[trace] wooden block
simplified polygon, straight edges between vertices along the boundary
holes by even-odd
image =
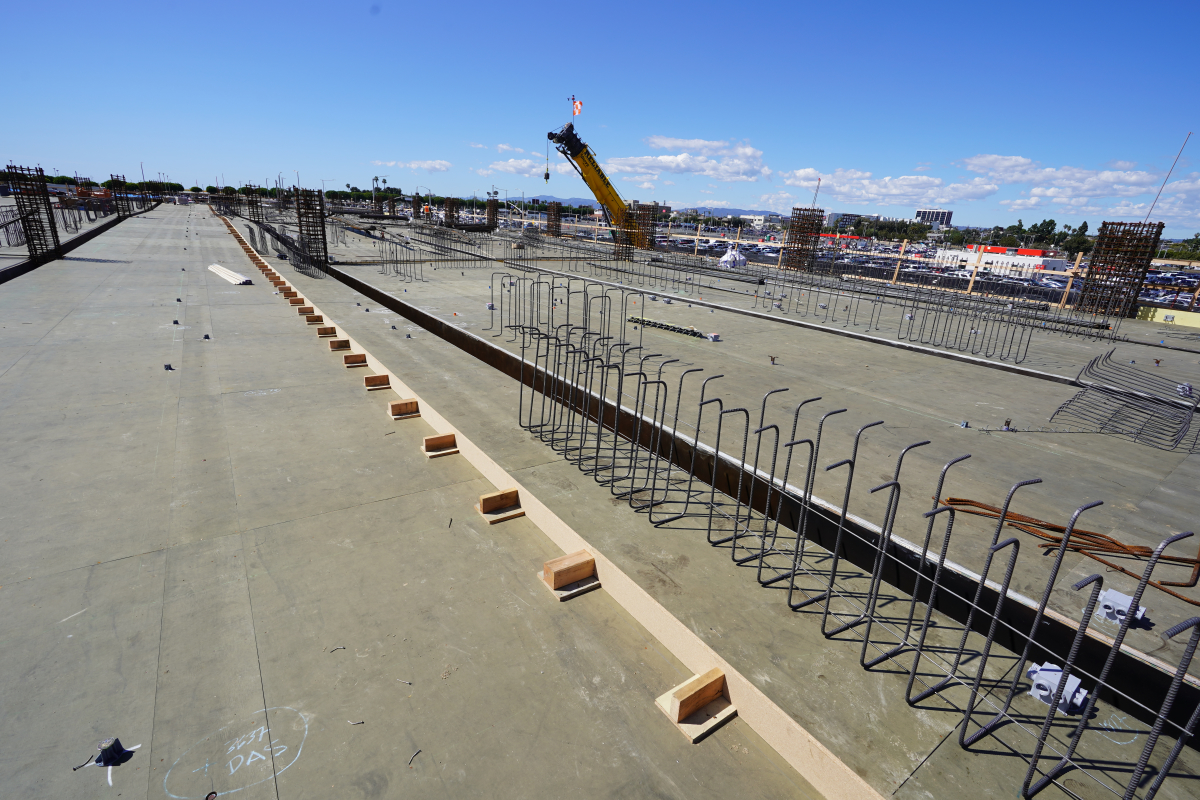
[[[585,577],[578,581],[566,584],[556,589],[542,581],[543,575],[540,571],[537,577],[555,597],[561,602],[600,588],[601,584],[597,576],[593,574]]]
[[[306,322],[311,325],[316,324],[318,325],[323,324],[323,315],[317,315],[309,313],[306,317]]]
[[[272,285],[277,287],[286,284],[286,281],[283,281],[276,276],[271,278]]]
[[[525,512],[520,506],[519,493],[517,489],[508,489],[482,495],[476,508],[487,521],[492,524],[523,516]]]
[[[419,404],[415,398],[389,403],[389,412],[393,419],[404,419],[420,417]]]
[[[674,723],[682,721],[723,694],[725,687],[725,679],[721,668],[713,668],[705,673],[694,677],[678,686],[670,692],[669,715]]]
[[[386,374],[382,375],[364,376],[364,387],[369,391],[381,390],[390,388],[390,376]],[[346,356],[346,358],[351,358],[351,356]]]
[[[595,574],[595,559],[587,550],[582,550],[544,562],[542,577],[545,582],[553,589],[558,589],[568,584],[577,582]]]
[[[319,338],[326,338],[333,337],[337,335],[335,327],[319,327],[317,330],[317,334]]]
[[[343,339],[334,339],[329,342],[330,351],[349,350],[350,346],[349,340]]]
[[[697,675],[656,699],[656,704],[687,737],[694,743],[704,738],[737,714],[736,709],[730,701],[723,671],[717,667],[701,675]]]
[[[367,359],[366,354],[360,354],[350,354],[343,357],[344,366],[348,368],[359,367],[363,367],[367,366]]]
[[[312,315],[314,310],[313,306],[302,306],[297,309],[299,315]]]
[[[516,488],[503,490],[481,495],[479,501],[479,508],[481,512],[488,513],[496,510],[513,506],[519,504],[519,492]]]
[[[304,298],[298,297],[289,298],[289,305],[302,306],[306,302]]]
[[[456,435],[452,433],[425,437],[421,449],[428,458],[433,458],[460,453],[456,441]]]
[[[285,287],[282,292],[282,296],[286,299],[298,298],[298,292],[294,290],[289,289]]]

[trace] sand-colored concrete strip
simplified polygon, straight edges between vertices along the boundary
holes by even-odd
[[[388,375],[391,390],[401,399],[418,399],[423,418],[437,434],[454,434],[459,450],[469,463],[496,487],[518,489],[526,516],[565,553],[586,549],[596,557],[596,574],[605,590],[676,657],[698,675],[718,667],[724,674],[731,700],[739,716],[829,800],[856,800],[883,797],[754,685],[602,553],[567,524],[413,390],[401,378],[346,333],[351,352],[365,355],[367,366],[377,375]],[[328,317],[314,303],[313,312]],[[241,242],[241,236],[230,226],[230,231]]]

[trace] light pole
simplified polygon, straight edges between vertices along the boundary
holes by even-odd
[[[498,195],[499,191],[505,191],[505,217],[506,223],[511,223],[510,213],[508,205],[508,190],[499,188],[493,184],[492,188]]]

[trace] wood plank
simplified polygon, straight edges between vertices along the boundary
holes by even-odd
[[[702,708],[722,696],[725,688],[724,672],[719,668],[714,668],[702,674],[696,676],[677,687],[671,692],[669,714],[672,721],[678,723],[683,721]]]
[[[420,417],[419,402],[415,399],[406,399],[400,401],[389,403],[389,412],[393,419],[415,417]]]
[[[423,445],[426,452],[434,451],[457,447],[455,433],[446,434],[424,437]]]
[[[542,579],[553,589],[559,589],[566,585],[580,581],[595,574],[595,558],[585,549],[547,561],[544,565]]]
[[[479,508],[482,513],[491,513],[501,509],[508,508],[519,504],[519,493],[517,489],[513,488],[481,495],[479,499]]]

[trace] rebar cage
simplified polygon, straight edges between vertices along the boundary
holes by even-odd
[[[59,250],[60,242],[43,170],[39,167],[31,168],[10,165],[6,168],[11,182],[16,192],[16,203],[30,260],[38,262],[55,258]]]

